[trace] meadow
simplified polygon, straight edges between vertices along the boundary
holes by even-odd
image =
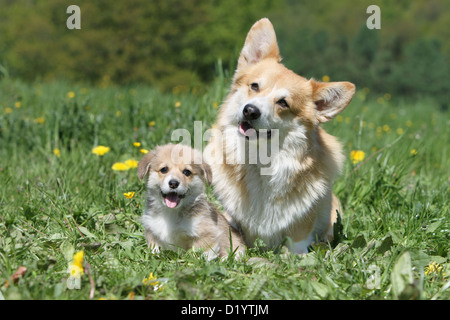
[[[388,94],[374,94],[367,88],[360,88],[345,111],[324,127],[342,142],[347,160],[341,177],[336,181],[334,191],[343,203],[342,219],[335,229],[337,236],[333,243],[315,245],[306,256],[293,255],[284,250],[277,252],[260,250],[258,244],[247,252],[243,260],[207,261],[199,251],[192,250],[183,254],[167,251],[152,255],[147,249],[140,220],[145,203],[145,188],[136,173],[136,165],[145,152],[160,144],[171,142],[171,132],[179,127],[193,131],[195,121],[202,121],[204,131],[213,125],[217,111],[228,90],[228,79],[221,75],[206,89],[176,88],[169,94],[144,86],[91,86],[61,82],[31,84],[8,78],[0,80],[0,298],[9,299],[295,299],[450,299],[449,203],[448,113],[429,99],[410,101]],[[70,268],[74,256],[79,250],[84,252],[79,288],[69,287]],[[213,190],[208,188],[209,197],[214,201]],[[100,152],[98,146],[108,147]]]

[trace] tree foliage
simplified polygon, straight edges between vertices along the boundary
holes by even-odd
[[[210,81],[216,76],[214,66],[220,59],[227,70],[233,71],[237,56],[251,25],[261,17],[270,17],[275,27],[285,64],[304,76],[319,78],[326,74],[333,80],[348,80],[376,92],[412,96],[419,95],[436,95],[444,104],[448,99],[449,83],[445,77],[450,71],[448,61],[450,50],[448,25],[450,21],[450,4],[444,0],[416,1],[349,1],[322,0],[318,1],[270,0],[256,1],[220,0],[140,0],[118,1],[99,0],[95,1],[80,0],[75,2],[81,9],[81,30],[67,30],[66,23],[68,2],[61,0],[38,1],[34,0],[0,0],[0,65],[8,74],[30,80],[68,79],[74,81],[90,82],[102,85],[140,83],[147,83],[163,89],[194,87]],[[381,9],[381,30],[369,30],[366,26],[366,7],[376,3]]]

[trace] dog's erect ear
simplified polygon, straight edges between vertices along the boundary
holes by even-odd
[[[238,70],[244,67],[258,62],[266,58],[273,58],[280,62],[281,60],[275,32],[272,23],[267,18],[263,18],[254,24],[247,35],[245,43],[238,60]]]
[[[137,172],[138,178],[141,180],[147,175],[150,169],[151,163],[151,161],[153,157],[153,152],[151,151],[145,155],[140,161],[138,165]]]
[[[349,82],[319,82],[311,79],[313,90],[313,99],[316,106],[316,118],[322,123],[330,120],[346,108],[345,107],[350,103],[355,92],[355,85]]]

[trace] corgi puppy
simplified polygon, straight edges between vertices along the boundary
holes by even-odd
[[[212,259],[217,256],[224,257],[230,252],[237,250],[238,256],[244,252],[244,243],[239,232],[230,226],[227,221],[207,199],[205,193],[205,182],[210,183],[211,179],[211,171],[209,165],[202,160],[202,154],[194,149],[181,145],[168,144],[157,148],[144,156],[139,163],[137,173],[140,180],[149,175],[146,184],[148,190],[145,210],[142,217],[142,222],[145,229],[145,235],[148,245],[154,252],[158,252],[159,248],[177,250],[177,249],[204,248],[208,259]]]
[[[264,18],[254,24],[248,34],[240,55],[229,93],[225,101],[220,107],[215,127],[220,134],[213,134],[204,152],[204,157],[211,167],[215,192],[227,213],[232,217],[234,225],[240,228],[248,246],[252,245],[257,238],[262,239],[269,248],[277,248],[289,237],[289,249],[295,253],[306,253],[310,244],[318,239],[328,241],[333,238],[333,226],[337,218],[337,210],[341,213],[338,200],[332,192],[333,182],[341,170],[344,159],[341,146],[336,138],[326,133],[319,125],[332,119],[350,103],[356,87],[350,82],[321,82],[298,75],[280,63],[281,59],[274,29],[270,21]],[[266,143],[269,149],[276,145],[279,151],[271,153],[269,173],[262,174],[262,169],[268,166],[261,161],[260,149],[255,156],[251,151],[259,148]]]

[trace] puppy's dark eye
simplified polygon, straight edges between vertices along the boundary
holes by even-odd
[[[277,101],[277,104],[284,108],[289,108],[289,106],[285,99],[279,99],[281,100]]]
[[[168,170],[169,170],[167,166],[162,168],[161,167],[160,172],[164,174],[168,172]]]
[[[259,91],[259,87],[258,83],[252,83],[250,86],[252,90],[257,92]]]
[[[189,170],[188,169],[184,169],[183,172],[184,175],[188,177],[189,176],[193,173]]]

